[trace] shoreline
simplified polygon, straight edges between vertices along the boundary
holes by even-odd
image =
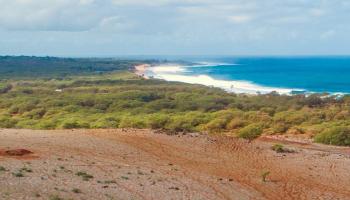
[[[134,66],[134,73],[139,76],[145,79],[149,79],[149,77],[145,75],[147,74],[144,73],[146,73],[148,68],[152,66],[148,64],[140,64],[142,65],[138,65]]]
[[[253,95],[266,94],[270,93],[274,91],[280,94],[289,95],[295,90],[296,91],[299,89],[276,88],[257,85],[248,81],[239,81],[221,80],[215,79],[207,75],[203,75],[191,76],[182,74],[180,73],[186,72],[186,66],[180,64],[174,63],[152,66],[148,64],[144,64],[135,66],[135,74],[146,79],[150,79],[146,72],[152,73],[152,77],[163,80],[167,81],[188,83],[189,84],[197,84],[206,86],[211,87],[215,87],[220,88],[230,93]]]
[[[250,95],[254,95],[267,94],[275,92],[281,95],[286,95],[290,96],[297,95],[306,95],[308,96],[314,94],[326,94],[323,96],[336,97],[342,97],[348,94],[339,92],[316,92],[308,91],[304,89],[294,88],[284,88],[265,86],[256,84],[250,81],[228,80],[224,80],[216,79],[210,76],[206,75],[187,75],[183,74],[188,66],[183,65],[176,63],[168,63],[170,64],[165,64],[153,66],[149,64],[144,64],[135,66],[135,74],[146,79],[154,78],[174,82],[179,82],[191,84],[197,84],[206,86],[211,87],[215,87],[220,88],[230,93]],[[198,64],[193,66],[199,66]],[[149,76],[150,73],[153,76]]]

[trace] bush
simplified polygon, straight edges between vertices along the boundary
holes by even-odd
[[[33,110],[29,112],[24,115],[25,117],[29,117],[31,119],[40,119],[45,115],[46,111],[44,108],[40,108],[36,109],[33,109]]]
[[[285,148],[284,145],[280,144],[276,144],[272,146],[271,149],[276,152],[279,153],[294,153],[295,151],[291,149]]]
[[[0,85],[0,94],[3,94],[8,92],[12,89],[12,85],[8,84],[9,85]]]
[[[0,128],[14,128],[16,126],[17,122],[18,121],[10,118],[5,117],[1,117],[0,120]]]
[[[56,127],[56,122],[55,122],[52,120],[43,120],[45,121],[40,121],[36,126],[36,128],[41,129],[55,129]]]
[[[267,180],[267,178],[270,174],[270,171],[266,171],[261,174],[262,180],[264,182],[268,181]]]
[[[145,120],[141,118],[133,117],[124,117],[121,121],[119,125],[119,128],[146,128]]]
[[[163,115],[153,114],[155,115],[151,115],[147,121],[147,127],[151,128],[152,129],[164,129],[169,120],[169,117],[167,115]]]
[[[263,126],[259,123],[254,123],[256,124],[252,124],[245,127],[238,131],[238,137],[250,140],[256,139],[258,137],[263,133]]]
[[[272,129],[273,133],[278,134],[282,134],[287,132],[290,127],[290,126],[282,122],[281,123],[277,123],[273,125]]]
[[[114,117],[105,117],[103,118],[102,118],[98,120],[94,123],[93,123],[91,127],[94,128],[118,128],[120,121],[120,120]]]
[[[223,130],[224,129],[225,129],[227,122],[227,120],[218,118],[219,119],[215,119],[211,121],[206,125],[205,124],[205,129],[212,133],[217,132],[219,132]]]
[[[270,107],[263,107],[265,108],[261,108],[260,111],[266,113],[270,116],[273,116],[275,113],[275,109]]]
[[[202,113],[198,112],[189,112],[191,113],[184,114],[180,114],[176,116],[171,118],[171,120],[167,124],[166,129],[178,132],[187,132],[196,131],[200,125],[203,125],[207,123],[211,119],[208,119],[208,116]]]
[[[24,102],[20,104],[16,107],[18,107],[18,113],[22,113],[27,112],[33,110],[36,106],[38,102],[39,101],[33,100],[29,100],[26,102]]]
[[[305,110],[307,111],[289,111],[278,113],[274,116],[274,122],[277,123],[283,123],[291,125],[298,125],[308,120],[308,117],[309,111]]]
[[[332,145],[346,146],[350,146],[350,127],[346,126],[337,126],[339,127],[334,127],[327,129],[316,135],[314,139],[316,141],[315,142]]]
[[[295,127],[288,129],[287,134],[297,135],[304,134],[305,133],[304,129],[298,127]]]
[[[227,125],[227,129],[231,130],[234,129],[240,128],[245,126],[246,122],[244,120],[237,118],[235,118],[231,120]]]
[[[80,123],[77,121],[71,120],[73,121],[67,121],[63,122],[62,127],[64,129],[73,129],[84,128],[88,128],[90,127],[89,124],[84,122],[85,123]]]
[[[276,153],[280,153],[284,152],[284,146],[281,144],[276,144],[271,147],[272,150],[278,152]]]

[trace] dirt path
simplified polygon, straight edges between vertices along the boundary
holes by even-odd
[[[314,145],[303,145],[288,143],[287,147],[296,149],[297,153],[279,154],[269,149],[274,141],[257,141],[252,143],[227,137],[215,137],[191,135],[185,136],[171,136],[160,134],[147,130],[76,130],[56,131],[0,130],[0,199],[45,199],[57,197],[65,199],[209,199],[350,199],[350,159],[349,148],[338,148]],[[32,153],[20,156],[16,155],[7,155],[7,150],[27,150]],[[265,172],[271,173],[267,176],[267,182],[263,182],[261,174]]]

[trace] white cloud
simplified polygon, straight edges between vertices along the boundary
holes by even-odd
[[[80,4],[84,5],[88,5],[93,3],[96,1],[94,0],[80,0],[80,2],[79,0]]]
[[[132,23],[131,22],[127,22],[122,18],[119,16],[110,16],[112,17],[107,17],[101,20],[101,21],[97,27],[96,26],[96,30],[112,32],[116,32],[118,33],[130,30],[134,27]]]
[[[51,1],[43,0],[13,0],[9,1],[5,0],[0,0],[0,27],[4,29],[15,30],[48,30],[61,31],[59,30],[67,31],[65,30],[72,31],[87,30],[94,26],[100,18],[99,12],[95,12],[93,4],[94,0],[49,0]]]
[[[228,19],[231,22],[237,24],[241,24],[250,22],[253,18],[252,16],[246,15],[237,15],[233,16],[229,16]]]
[[[14,49],[18,40],[17,47],[21,48],[23,44],[31,44],[33,38],[38,38],[38,48],[42,45],[65,44],[69,49],[69,45],[77,45],[77,49],[86,44],[105,44],[100,50],[104,50],[110,43],[109,49],[136,49],[138,45],[144,44],[144,48],[138,48],[137,51],[147,51],[148,46],[170,49],[174,48],[183,49],[203,49],[220,48],[224,46],[229,50],[233,47],[246,46],[247,49],[254,49],[254,45],[260,43],[268,43],[283,44],[287,41],[292,45],[300,43],[292,41],[318,41],[331,38],[332,40],[343,35],[342,40],[347,40],[346,35],[350,30],[349,14],[350,3],[346,0],[209,0],[0,0],[0,40],[0,45],[7,44],[9,49]],[[6,48],[1,46],[0,51]]]
[[[166,0],[112,0],[112,2],[114,5],[121,6],[158,6],[165,5],[171,2],[172,1]]]
[[[320,17],[326,14],[326,11],[322,9],[315,8],[313,9],[312,9],[309,11],[311,15],[316,17]]]

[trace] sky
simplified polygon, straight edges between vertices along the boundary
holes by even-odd
[[[0,55],[79,56],[77,57],[94,56],[155,55],[350,55],[350,0],[345,0],[0,0]]]

